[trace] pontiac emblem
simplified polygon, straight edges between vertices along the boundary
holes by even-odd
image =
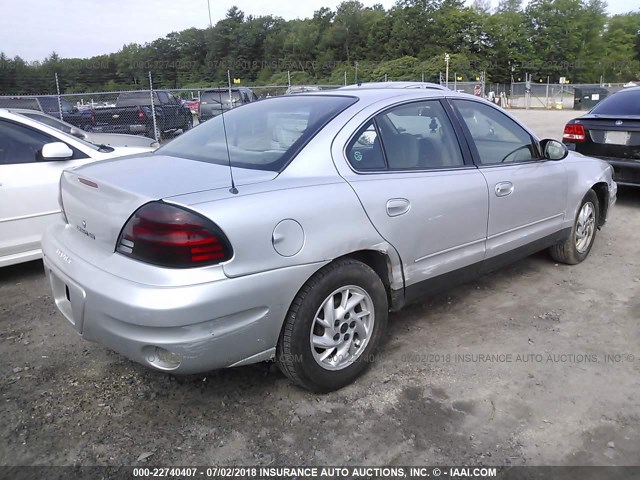
[[[619,126],[623,124],[623,121],[621,120],[617,120],[615,123],[616,126]]]
[[[117,119],[121,117],[119,116],[121,115],[115,114],[112,116],[113,119]]]

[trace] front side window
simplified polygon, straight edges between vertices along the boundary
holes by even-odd
[[[419,170],[445,168],[455,168],[465,166],[460,147],[452,125],[442,105],[436,99],[397,106],[378,115],[360,130],[347,147],[347,158],[355,170]]]
[[[47,143],[57,141],[54,138],[26,127],[8,121],[0,120],[0,164],[11,164],[32,163],[42,160],[42,147]]]
[[[456,107],[474,142],[479,155],[479,160],[482,165],[498,165],[531,161],[538,159],[537,152],[534,142],[529,133],[514,121],[493,107],[476,101],[460,100],[453,100],[452,104]]]

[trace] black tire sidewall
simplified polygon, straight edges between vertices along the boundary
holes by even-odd
[[[311,385],[312,390],[321,392],[335,390],[351,383],[375,360],[374,354],[386,329],[388,313],[388,305],[386,293],[383,283],[375,272],[369,267],[363,263],[354,261],[333,269],[323,276],[319,280],[304,297],[300,306],[295,313],[294,325],[291,340],[291,353],[294,362],[298,363],[297,373],[306,385]],[[313,356],[311,349],[310,337],[311,329],[317,311],[328,296],[336,290],[347,285],[354,285],[360,287],[368,293],[372,300],[375,318],[373,334],[363,352],[354,363],[342,370],[334,371],[326,370],[319,365]]]

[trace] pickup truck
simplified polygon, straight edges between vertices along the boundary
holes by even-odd
[[[0,97],[0,108],[36,110],[56,118],[60,118],[60,111],[57,96],[42,96],[24,97],[20,97]],[[83,130],[90,130],[95,124],[94,112],[90,110],[79,111],[77,107],[71,105],[68,100],[63,98],[59,101],[62,107],[62,120]]]
[[[97,132],[134,134],[144,135],[150,138],[155,138],[153,118],[151,104],[151,96],[149,91],[138,91],[119,94],[114,107],[96,108],[94,112],[95,118],[95,126],[90,130]],[[193,117],[190,109],[182,105],[181,101],[166,91],[157,90],[153,92],[154,104],[157,126],[161,138],[168,132],[174,132],[180,129],[185,131],[193,127]]]

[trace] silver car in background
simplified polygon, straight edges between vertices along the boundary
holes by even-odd
[[[174,373],[193,373],[274,359],[294,383],[320,393],[344,387],[362,373],[385,337],[388,311],[547,247],[555,260],[573,265],[585,260],[617,194],[607,163],[570,153],[559,141],[538,139],[508,114],[486,101],[456,92],[431,89],[365,89],[298,94],[243,105],[211,120],[148,155],[94,164],[66,171],[61,178],[61,203],[65,218],[49,228],[43,240],[44,262],[56,305],[77,332],[149,367]]]

